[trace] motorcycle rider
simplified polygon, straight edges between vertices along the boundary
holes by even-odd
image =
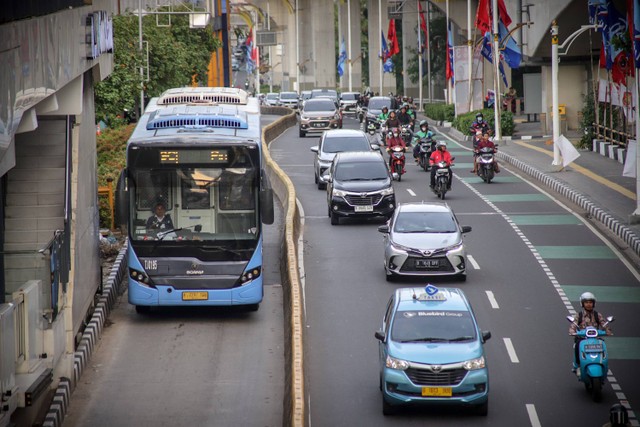
[[[379,146],[381,145],[376,131],[376,127],[374,123],[370,123],[367,128],[367,136],[370,145],[375,144]]]
[[[451,190],[452,179],[453,179],[451,168],[452,160],[450,152],[448,152],[447,145],[445,141],[438,141],[436,145],[436,149],[431,155],[429,161],[431,168],[430,188],[433,189],[435,186],[435,177],[437,168],[433,166],[441,161],[445,161],[449,172],[449,178],[448,190]]]
[[[384,106],[381,111],[377,118],[381,123],[385,123],[389,117],[389,110],[387,106]]]
[[[418,141],[424,138],[429,139],[433,137],[433,133],[429,129],[429,125],[427,120],[422,120],[419,125],[420,130],[414,134],[414,141]],[[416,143],[413,149],[413,156],[417,164],[419,161],[420,144]],[[432,152],[434,147],[433,146],[435,142],[432,140]]]
[[[395,126],[391,131],[391,132],[387,138],[387,152],[389,152],[389,167],[393,172],[393,157],[391,154],[392,147],[399,146],[406,150],[406,144],[404,140],[400,136],[399,129]],[[404,165],[405,167],[404,160],[402,166],[403,168],[402,173],[405,173]]]
[[[413,122],[413,118],[412,117],[408,112],[408,108],[407,103],[403,104],[397,116],[399,121],[401,125],[408,125],[412,126]]]
[[[483,134],[487,132],[491,133],[491,129],[486,121],[484,121],[483,115],[480,111],[476,114],[476,118],[475,120],[472,124],[470,128],[471,135],[474,135],[478,129],[479,130],[483,132],[481,133]]]
[[[470,172],[476,175],[477,171],[477,159],[480,154],[480,149],[487,147],[492,149],[494,153],[497,151],[495,145],[491,140],[489,136],[489,133],[485,133],[480,140],[474,150],[473,168]],[[500,170],[497,159],[498,158],[494,157],[494,169],[495,173],[500,173]]]
[[[386,125],[387,129],[399,128],[401,124],[397,116],[397,115],[396,111],[392,110],[389,114],[388,119],[387,117]]]
[[[574,336],[574,359],[572,372],[575,373],[579,365],[579,342],[585,339],[575,336],[576,332],[590,326],[599,329],[604,328],[608,336],[613,335],[613,334],[609,326],[604,324],[606,323],[603,315],[595,311],[596,299],[595,295],[590,292],[585,292],[580,295],[580,303],[582,308],[574,322],[572,322],[569,330],[569,334]]]

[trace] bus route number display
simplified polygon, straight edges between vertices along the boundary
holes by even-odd
[[[162,150],[159,152],[160,156],[160,164],[219,164],[228,162],[228,150],[214,149],[216,150]]]

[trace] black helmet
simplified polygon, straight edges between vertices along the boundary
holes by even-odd
[[[419,125],[420,127],[425,126],[429,127],[428,126],[428,122],[425,118],[425,120],[420,121]]]
[[[478,118],[483,118],[483,114],[480,112],[478,112],[475,117]]]
[[[610,414],[609,419],[612,426],[625,426],[628,422],[628,413],[626,407],[618,403],[613,405],[610,409]]]
[[[386,111],[384,110],[388,111],[388,107],[387,106],[383,106],[382,109],[382,111]]]

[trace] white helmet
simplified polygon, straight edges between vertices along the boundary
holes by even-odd
[[[587,301],[593,301],[594,307],[595,307],[596,302],[596,298],[594,294],[590,292],[585,292],[580,295],[580,302],[581,306],[584,306],[584,302]]]
[[[447,146],[446,142],[442,140],[440,141],[438,141],[436,145],[436,148],[442,147],[442,146],[446,148]]]

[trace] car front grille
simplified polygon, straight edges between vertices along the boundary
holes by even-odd
[[[444,369],[437,373],[430,370],[411,367],[404,372],[413,383],[420,386],[456,386],[463,380],[467,372],[464,368],[448,369]]]
[[[381,194],[377,194],[369,195],[368,194],[364,196],[358,195],[346,195],[345,198],[346,201],[349,205],[354,206],[372,205],[374,206],[381,202],[382,196]]]
[[[453,272],[454,268],[446,257],[428,258],[417,257],[413,256],[409,256],[405,261],[402,266],[400,270],[402,272]],[[439,264],[437,267],[423,267],[418,265],[418,260],[438,260]]]

